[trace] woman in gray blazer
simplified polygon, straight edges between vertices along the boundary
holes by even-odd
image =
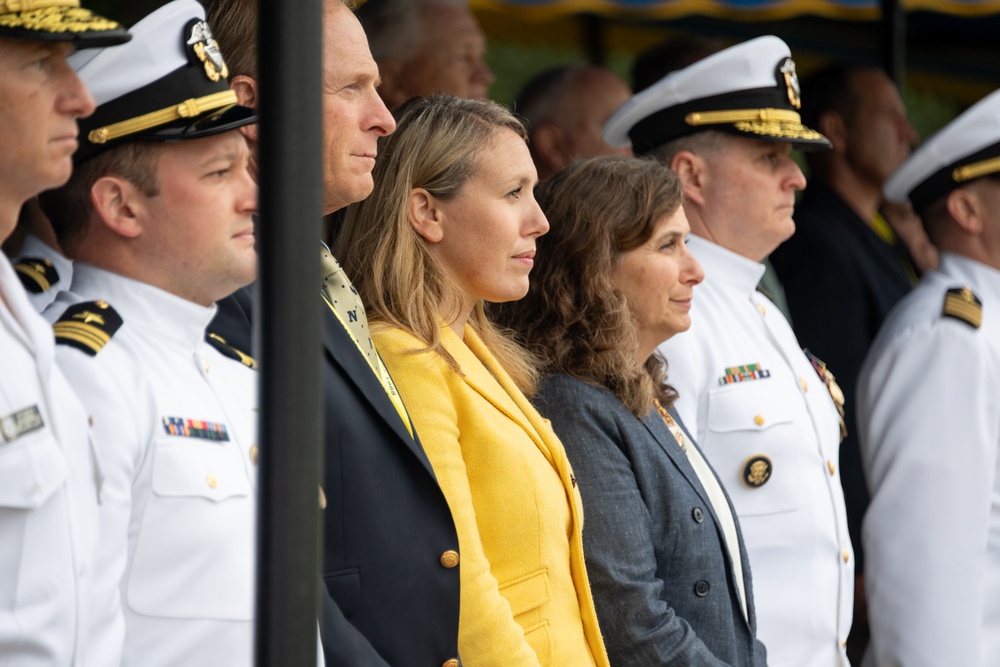
[[[654,350],[666,339],[689,328],[693,287],[703,279],[702,269],[684,245],[690,229],[683,211],[681,186],[675,173],[655,161],[602,156],[575,163],[538,188],[536,195],[551,225],[549,234],[537,240],[537,260],[527,298],[498,309],[495,317],[518,332],[527,346],[542,358],[546,375],[534,400],[541,413],[551,419],[572,463],[585,507],[584,551],[601,627],[613,667],[694,666],[766,666],[765,647],[757,640],[749,564],[736,516],[719,480],[670,405],[677,395],[666,383],[666,366]]]

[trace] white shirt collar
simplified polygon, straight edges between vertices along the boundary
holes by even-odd
[[[76,262],[71,292],[84,300],[103,300],[110,304],[119,314],[127,326],[149,329],[158,337],[164,337],[175,341],[194,351],[203,341],[206,329],[217,311],[215,304],[205,307],[169,293],[154,286],[81,262]]]
[[[737,254],[704,238],[691,234],[688,238],[689,249],[704,269],[706,277],[712,281],[728,283],[740,291],[749,294],[753,293],[765,271],[764,265]]]

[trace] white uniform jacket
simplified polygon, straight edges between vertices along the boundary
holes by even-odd
[[[858,414],[863,462],[873,497],[862,527],[866,553],[866,582],[872,638],[866,665],[875,657],[880,667],[1000,666],[1000,369],[1000,272],[955,254],[943,253],[939,270],[926,274],[917,288],[900,303],[883,326],[865,361],[858,385]],[[948,289],[967,287],[982,303],[980,327],[943,314]]]
[[[73,262],[30,232],[25,238],[19,256],[12,261],[28,294],[28,299],[36,311],[41,313],[57,298],[58,294],[69,289],[72,281],[73,269]]]
[[[98,489],[85,411],[55,364],[55,352],[51,328],[32,307],[9,260],[0,251],[0,667],[66,667],[87,665],[87,616],[96,539]]]
[[[694,290],[690,330],[667,341],[658,349],[668,361],[669,382],[681,395],[675,406],[685,424],[696,429],[696,438],[727,490],[740,520],[753,575],[759,639],[766,645],[770,667],[836,667],[848,664],[844,644],[851,628],[853,600],[853,558],[837,464],[841,423],[829,390],[803,352],[782,313],[756,289],[765,267],[694,235],[689,240],[690,249],[705,270],[705,281]]]
[[[78,262],[71,292],[62,294],[47,314],[55,320],[58,361],[89,412],[104,476],[95,597],[97,601],[93,638],[109,661],[93,666],[116,665],[115,653],[121,653],[121,664],[136,667],[206,667],[251,665],[256,511],[256,372],[224,356],[205,341],[205,331],[216,307],[203,307],[145,284]],[[93,328],[103,329],[105,345],[96,351],[73,343],[103,338]],[[122,321],[114,331],[115,313]]]

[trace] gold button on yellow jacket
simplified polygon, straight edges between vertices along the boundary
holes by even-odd
[[[552,666],[609,667],[585,570],[582,543],[582,504],[564,449],[548,423],[534,409],[470,327],[465,328],[464,341],[442,323],[441,344],[462,370],[459,374],[437,352],[417,352],[426,345],[397,328],[374,333],[376,345],[401,394],[453,514],[459,536],[461,591],[459,650],[463,662],[480,667]]]

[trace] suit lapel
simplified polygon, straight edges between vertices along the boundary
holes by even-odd
[[[523,396],[507,374],[499,365],[472,329],[467,325],[463,342],[449,326],[442,326],[441,346],[456,360],[464,375],[465,382],[474,390],[525,431],[550,462],[554,463],[552,454],[549,447],[534,424],[526,417],[532,410],[527,404],[521,405],[517,399]]]
[[[711,502],[686,454],[681,448],[667,428],[658,412],[654,410],[641,421],[673,463],[696,492],[701,500],[712,513],[717,525],[719,525]]]
[[[432,475],[433,471],[416,433],[411,437],[381,383],[374,373],[368,362],[361,354],[349,333],[336,316],[324,305],[324,347],[331,358],[365,397],[379,415],[411,450]]]

